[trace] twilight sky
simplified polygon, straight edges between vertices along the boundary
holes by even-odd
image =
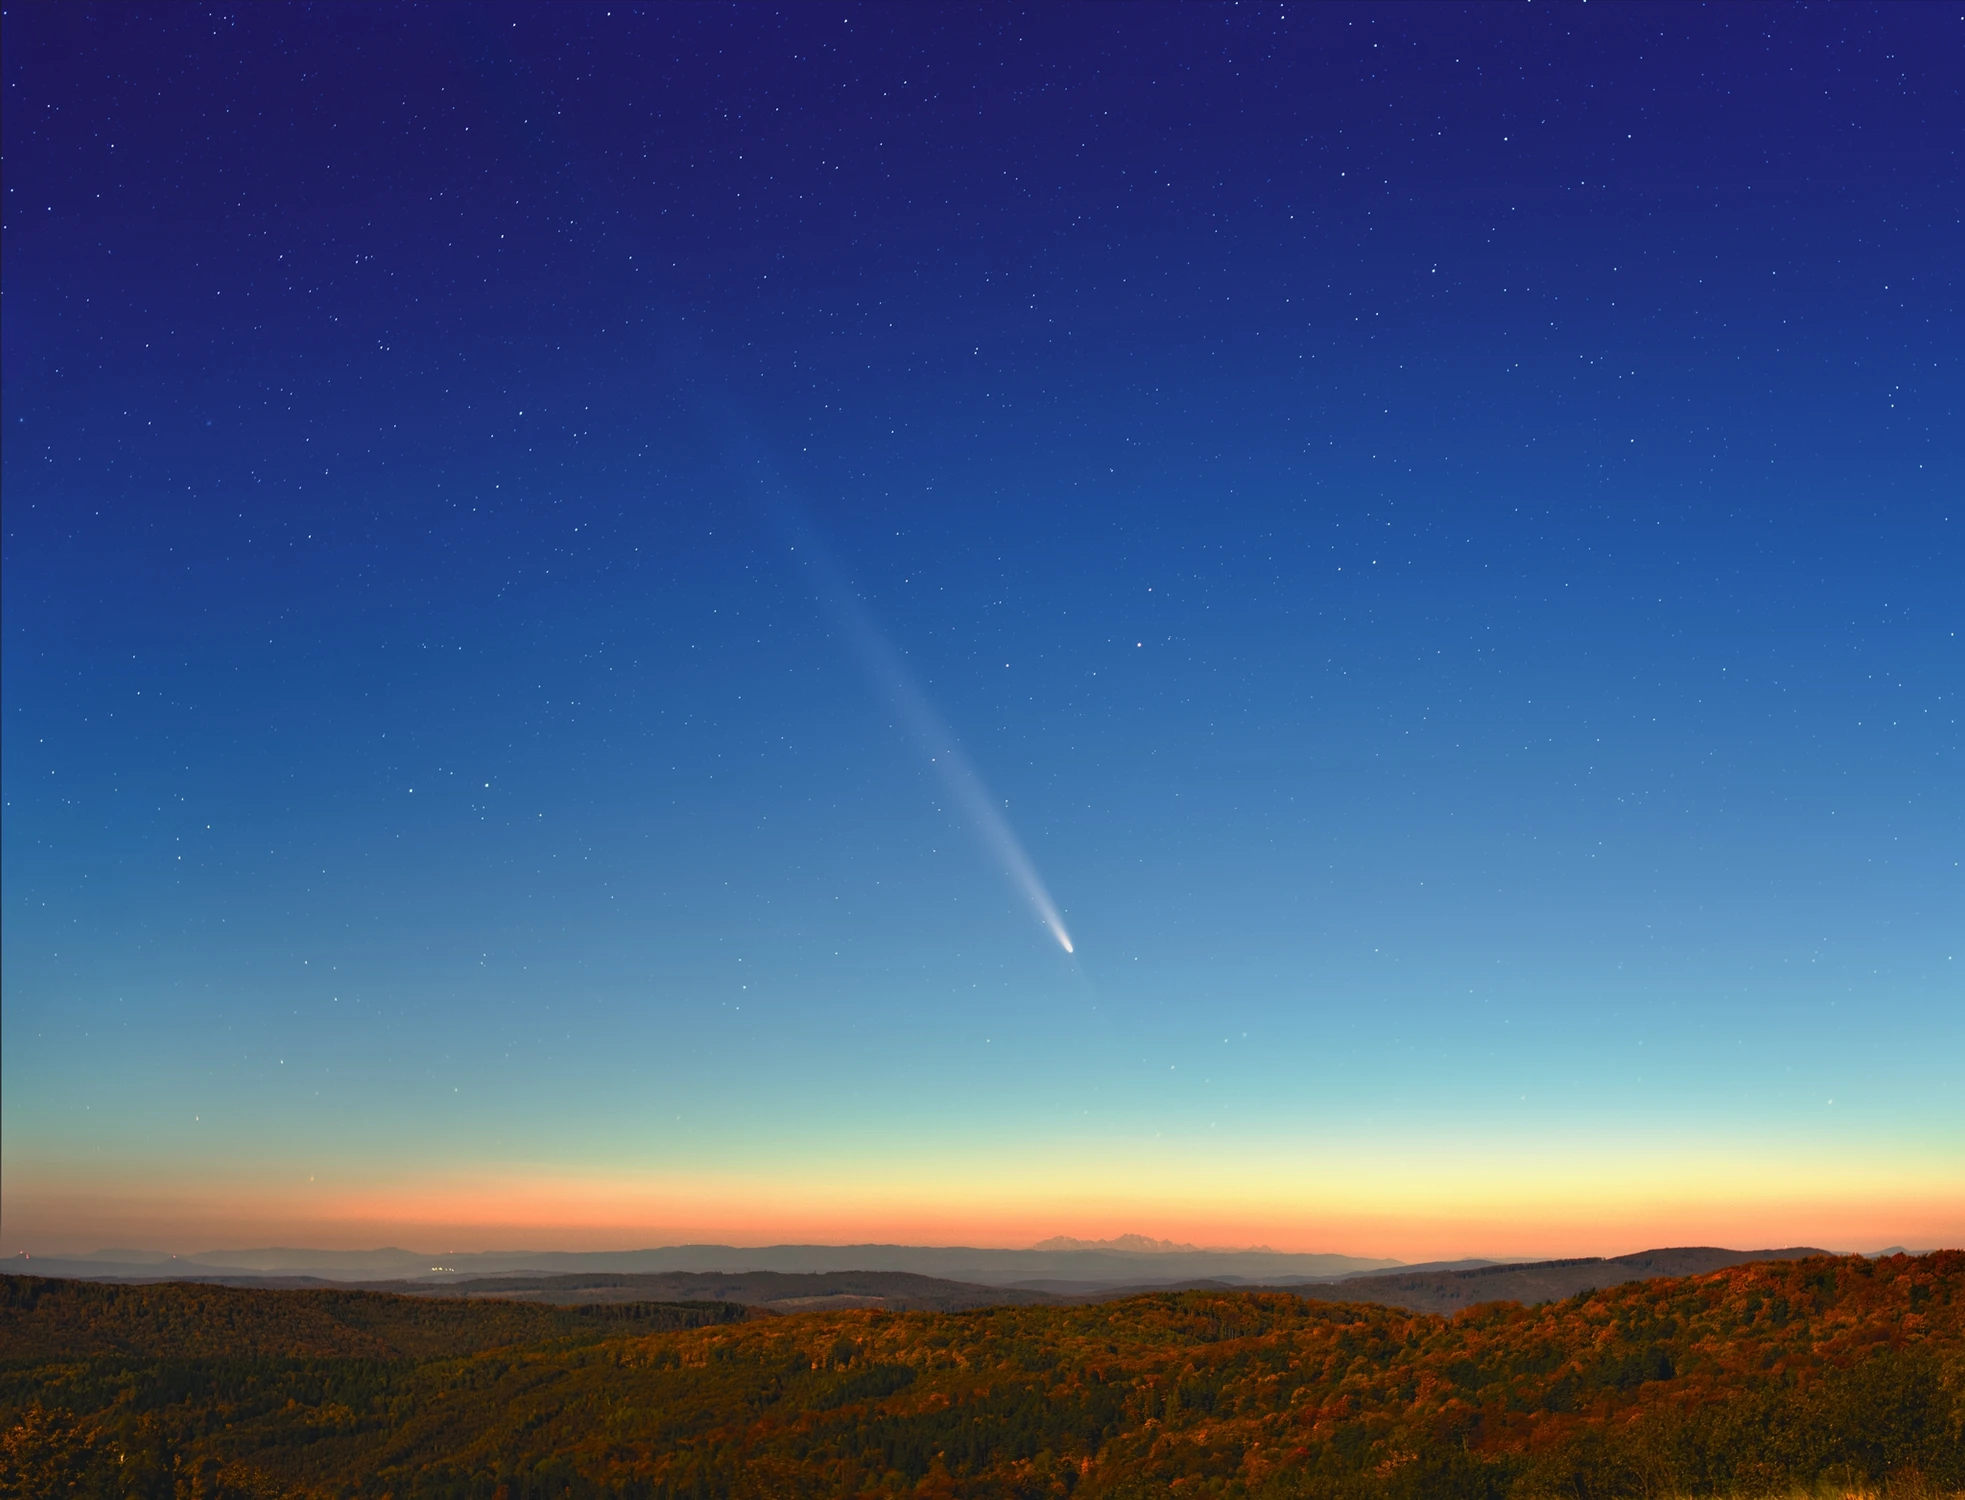
[[[17,7],[4,16],[4,978],[0,1233],[4,1251],[284,1243],[484,1248],[869,1239],[992,1244],[1119,1233],[1377,1255],[1612,1253],[1657,1243],[1927,1245],[1965,1239],[1964,317],[1965,22],[1954,7],[1230,8]],[[1077,949],[1067,956],[1012,867],[1022,857]]]

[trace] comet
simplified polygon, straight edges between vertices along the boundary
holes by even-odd
[[[721,435],[734,468],[749,480],[754,496],[803,568],[822,606],[832,616],[876,690],[890,701],[909,733],[926,756],[981,845],[1067,956],[1075,956],[1075,946],[1057,907],[1024,846],[950,728],[938,714],[806,517],[793,488],[766,455],[767,449],[741,417],[735,400],[707,400],[702,410],[713,433]],[[700,360],[691,366],[678,363],[678,375],[688,387],[691,370],[703,368]]]
[[[794,548],[827,611],[832,615],[875,688],[892,703],[907,730],[935,769],[950,797],[985,850],[1066,954],[1075,955],[1075,947],[1060,913],[1023,844],[955,736],[927,698],[846,577],[807,525],[793,528],[799,539]]]

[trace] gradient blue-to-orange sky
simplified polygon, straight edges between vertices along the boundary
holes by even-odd
[[[1618,7],[15,7],[4,41],[4,1250],[409,1243],[451,1249],[803,1240],[1006,1244],[1117,1233],[1402,1257],[1616,1251],[1659,1243],[1925,1245],[1965,1238],[1965,768],[1960,761],[1965,22],[1947,7]]]

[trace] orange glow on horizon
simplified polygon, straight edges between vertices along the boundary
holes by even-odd
[[[1790,1182],[1756,1195],[1709,1181],[1663,1193],[1654,1182],[1580,1196],[1514,1186],[1490,1197],[1417,1195],[1401,1203],[1339,1190],[1304,1195],[1294,1202],[1275,1192],[1209,1196],[1163,1190],[1058,1191],[1060,1184],[979,1182],[968,1193],[945,1185],[815,1182],[754,1177],[655,1179],[528,1173],[463,1173],[382,1183],[233,1183],[229,1192],[153,1181],[95,1182],[12,1172],[5,1186],[4,1251],[48,1254],[117,1245],[182,1252],[279,1244],[324,1249],[367,1249],[390,1244],[442,1252],[489,1250],[621,1250],[673,1244],[894,1244],[1021,1248],[1060,1234],[1093,1241],[1131,1233],[1209,1248],[1252,1248],[1418,1261],[1455,1258],[1618,1254],[1665,1245],[1707,1244],[1746,1249],[1812,1245],[1840,1251],[1874,1251],[1896,1243],[1920,1249],[1965,1243],[1965,1196],[1946,1184],[1889,1183],[1863,1194],[1836,1183],[1810,1194]]]

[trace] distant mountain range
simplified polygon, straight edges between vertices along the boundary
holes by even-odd
[[[285,1271],[186,1269],[186,1260],[169,1261],[133,1275],[127,1263],[102,1263],[87,1279],[153,1283],[186,1280],[266,1289],[343,1288],[452,1299],[533,1302],[561,1306],[678,1304],[708,1302],[743,1305],[762,1315],[860,1308],[948,1312],[993,1306],[1101,1303],[1143,1293],[1212,1290],[1286,1292],[1312,1300],[1372,1303],[1445,1314],[1486,1302],[1546,1303],[1587,1291],[1662,1277],[1697,1275],[1753,1261],[1785,1261],[1829,1254],[1812,1248],[1740,1251],[1713,1247],[1676,1247],[1611,1258],[1583,1258],[1512,1264],[1481,1262],[1404,1267],[1392,1274],[1361,1274],[1260,1284],[1229,1278],[1118,1282],[1042,1279],[1011,1285],[991,1285],[889,1270],[666,1272],[610,1271],[477,1276],[451,1273],[375,1280],[331,1279]],[[38,1258],[12,1262],[47,1275],[54,1264]],[[1185,1257],[1189,1251],[1133,1253]]]
[[[1127,1234],[1103,1240],[1087,1240],[1061,1235],[1042,1241],[1029,1248],[1039,1252],[1062,1251],[1116,1251],[1126,1253],[1153,1254],[1182,1253],[1191,1254],[1204,1253],[1204,1247],[1134,1234]],[[1246,1253],[1240,1249],[1229,1247],[1206,1247],[1206,1253]],[[1268,1246],[1248,1247],[1247,1253],[1277,1254]]]
[[[1000,1306],[1065,1303],[1066,1299],[1029,1289],[984,1286],[892,1271],[797,1273],[747,1271],[732,1273],[605,1273],[471,1278],[441,1283],[405,1282],[337,1283],[341,1287],[432,1297],[535,1302],[558,1306],[635,1305],[705,1302],[737,1304],[769,1313],[795,1313],[853,1308],[948,1312]]]
[[[1133,1291],[1215,1289],[1244,1291],[1281,1290],[1321,1301],[1362,1302],[1403,1307],[1413,1311],[1447,1314],[1484,1302],[1511,1301],[1531,1305],[1559,1300],[1588,1291],[1658,1278],[1699,1275],[1750,1262],[1787,1261],[1831,1255],[1830,1251],[1809,1247],[1739,1251],[1715,1247],[1673,1247],[1608,1258],[1592,1257],[1522,1263],[1403,1267],[1391,1274],[1353,1275],[1322,1282],[1257,1285],[1216,1279],[1183,1283],[1176,1288],[1158,1285],[1101,1289],[1072,1298],[1079,1302],[1106,1301]]]
[[[217,1251],[180,1256],[125,1249],[102,1250],[85,1255],[14,1257],[5,1269],[24,1273],[97,1279],[305,1277],[342,1282],[387,1279],[424,1282],[483,1276],[587,1274],[898,1272],[978,1285],[1001,1287],[1060,1284],[1069,1292],[1090,1292],[1106,1286],[1214,1279],[1236,1282],[1318,1281],[1400,1268],[1396,1260],[1278,1252],[1270,1249],[1210,1250],[1128,1235],[1109,1241],[1051,1240],[1029,1250],[888,1245],[675,1246],[616,1252],[525,1251],[436,1254],[389,1247],[361,1252],[278,1247]]]
[[[1264,1248],[1214,1250],[1131,1235],[1100,1242],[1057,1237],[1026,1250],[885,1245],[676,1246],[617,1252],[496,1252],[439,1256],[391,1247],[366,1252],[268,1248],[178,1256],[120,1248],[59,1257],[16,1256],[3,1265],[12,1272],[96,1280],[225,1282],[241,1285],[357,1284],[393,1291],[572,1302],[715,1297],[760,1306],[886,1305],[950,1310],[993,1302],[1101,1301],[1136,1291],[1199,1288],[1287,1290],[1324,1300],[1366,1301],[1441,1313],[1488,1300],[1539,1302],[1653,1276],[1698,1274],[1753,1260],[1783,1260],[1830,1253],[1810,1248],[1740,1251],[1709,1247],[1651,1250],[1618,1257],[1519,1262],[1468,1260],[1411,1265],[1339,1255],[1293,1254]]]

